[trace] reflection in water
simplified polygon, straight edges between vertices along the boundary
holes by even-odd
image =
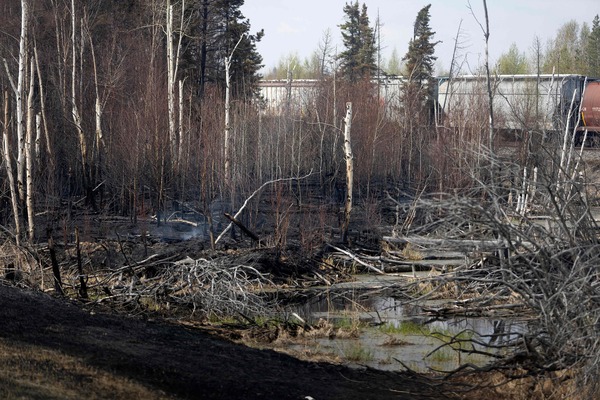
[[[451,370],[466,362],[483,365],[490,361],[488,357],[457,352],[447,347],[433,354],[428,354],[453,336],[460,335],[478,340],[492,346],[496,346],[516,341],[527,329],[527,322],[507,319],[456,316],[446,319],[432,319],[430,315],[423,312],[423,307],[432,308],[449,302],[439,300],[414,303],[407,300],[394,297],[382,290],[375,291],[347,290],[345,291],[323,291],[315,294],[303,304],[291,308],[289,312],[296,312],[312,324],[323,318],[333,323],[338,320],[351,318],[366,323],[373,327],[364,329],[358,339],[314,339],[308,346],[337,354],[343,358],[351,351],[355,352],[358,346],[364,354],[371,355],[358,363],[381,369],[398,370],[403,368],[397,360],[417,371],[427,371],[431,368],[439,370]],[[384,324],[398,328],[408,322],[424,328],[421,333],[407,333],[400,329],[395,333],[386,332],[376,327]],[[403,343],[390,347],[389,343]]]

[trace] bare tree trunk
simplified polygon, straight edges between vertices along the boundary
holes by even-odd
[[[87,299],[88,297],[86,277],[83,270],[83,265],[81,253],[80,239],[79,232],[79,228],[76,226],[75,231],[76,249],[77,259],[77,263],[79,279],[80,283],[79,294],[83,299]]]
[[[42,131],[41,133],[42,127],[41,129],[42,121],[42,117],[38,112],[36,115],[35,125],[36,127],[36,135],[34,144],[35,148],[35,159],[38,165],[41,163],[41,139]]]
[[[183,80],[178,80],[178,106],[179,110],[178,119],[178,144],[177,165],[181,166],[183,159],[184,144],[183,125],[183,117],[184,97],[183,99],[184,93],[184,84]]]
[[[50,231],[48,234],[48,248],[50,252],[51,261],[53,274],[54,278],[54,286],[55,290],[59,295],[64,296],[65,294],[62,286],[62,282],[60,270],[60,267],[57,260],[52,234]]]
[[[30,241],[33,241],[35,228],[34,223],[34,197],[33,193],[34,189],[33,180],[33,121],[35,113],[33,107],[33,98],[35,78],[34,69],[34,60],[33,57],[30,61],[30,80],[29,91],[27,99],[27,114],[26,137],[25,143],[26,181],[26,202],[28,229],[28,237]]]
[[[38,83],[40,103],[41,113],[41,118],[43,125],[46,144],[46,150],[48,153],[48,159],[49,165],[53,167],[55,162],[47,124],[46,114],[45,99],[44,88],[41,71],[40,69],[39,60],[37,52],[37,48],[34,42],[34,53]],[[37,154],[38,158],[41,155]]]
[[[104,143],[102,126],[103,106],[100,96],[100,88],[98,78],[97,61],[96,59],[95,48],[87,19],[86,18],[85,30],[87,34],[92,58],[92,64],[94,76],[95,102],[94,112],[95,120],[95,133],[92,150],[90,178],[90,187],[100,180],[101,162],[103,150],[103,141]],[[82,30],[84,29],[82,25]]]
[[[230,159],[230,129],[231,131],[230,122],[230,64],[231,57],[228,57],[225,64],[226,91],[225,96],[225,121],[224,144],[223,150],[224,152],[224,173],[225,185],[228,186],[231,184]]]
[[[77,105],[76,90],[77,68],[77,53],[76,30],[76,17],[75,0],[71,0],[71,22],[72,26],[71,39],[72,50],[71,91],[71,101],[73,122],[77,131],[79,142],[82,165],[82,170],[84,182],[84,186],[90,185],[87,181],[88,157],[87,143],[81,123],[81,117],[79,113]]]
[[[342,227],[342,239],[345,244],[348,240],[348,232],[349,228],[353,197],[353,157],[351,145],[351,133],[352,111],[352,102],[346,102],[346,115],[344,121],[345,125],[344,134],[344,151],[346,163],[346,196],[344,212],[344,219]]]
[[[486,77],[488,97],[489,119],[489,147],[492,157],[494,154],[494,124],[493,101],[493,94],[492,90],[489,63],[489,38],[490,34],[489,27],[489,19],[486,0],[483,0],[484,11],[485,15],[485,28],[484,32],[485,42],[485,63]]]
[[[183,36],[181,33],[184,27],[184,20],[185,0],[182,1],[181,8],[181,17],[179,29],[180,33],[178,42],[176,47],[174,47],[173,15],[174,5],[168,0],[167,3],[166,28],[167,44],[167,90],[168,112],[169,135],[172,161],[177,165],[181,158],[181,149],[179,145],[181,140],[178,136],[182,127],[177,127],[175,100],[176,100],[176,82],[178,71],[179,60]]]
[[[167,92],[168,114],[169,135],[171,156],[176,159],[177,149],[177,144],[175,114],[175,97],[174,88],[177,65],[175,63],[175,58],[173,42],[173,9],[174,7],[169,0],[167,1],[166,16],[167,56]]]
[[[231,75],[230,71],[233,55],[238,46],[243,38],[243,34],[236,44],[231,53],[225,60],[225,74],[226,82],[225,105],[225,118],[224,149],[224,167],[225,183],[227,187],[231,187],[232,183],[231,180],[232,176],[231,171],[231,136],[230,113],[230,103],[231,81]]]
[[[21,227],[20,216],[18,204],[18,195],[15,183],[10,150],[9,137],[9,96],[8,91],[5,91],[4,96],[4,118],[3,141],[3,149],[7,175],[10,187],[11,203],[15,225],[15,232],[16,244],[20,246]]]
[[[25,186],[24,182],[25,164],[25,142],[24,123],[25,113],[23,109],[23,105],[25,92],[25,80],[27,76],[27,52],[29,35],[28,34],[29,8],[28,0],[21,0],[22,11],[21,20],[21,28],[19,52],[18,81],[15,93],[16,99],[17,125],[17,139],[18,143],[17,166],[17,185],[20,202],[24,203],[25,197]]]

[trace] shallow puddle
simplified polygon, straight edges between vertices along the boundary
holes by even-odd
[[[303,304],[289,309],[311,324],[318,324],[320,320],[326,321],[334,327],[328,337],[307,338],[302,344],[293,344],[289,346],[290,350],[308,354],[324,354],[351,364],[364,365],[375,368],[389,370],[404,370],[403,364],[413,370],[420,372],[435,370],[450,371],[465,363],[483,366],[493,358],[477,354],[467,354],[446,346],[434,352],[435,349],[447,343],[450,337],[457,336],[462,339],[476,338],[484,343],[495,345],[516,338],[518,334],[527,331],[527,323],[522,321],[487,318],[456,317],[440,320],[433,319],[423,311],[423,307],[433,308],[450,301],[428,301],[416,304],[404,299],[393,297],[384,289],[375,289],[370,285],[372,289],[324,290],[314,295]],[[336,334],[341,326],[343,332],[358,326],[358,336],[348,337]],[[462,349],[472,349],[472,344],[464,343]],[[482,350],[481,345],[474,349]]]

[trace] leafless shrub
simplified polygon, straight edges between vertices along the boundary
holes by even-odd
[[[558,371],[567,371],[586,398],[597,398],[600,388],[600,337],[597,332],[600,327],[600,281],[597,267],[600,261],[600,244],[598,238],[598,226],[590,208],[592,201],[587,192],[583,164],[579,162],[580,153],[571,146],[571,150],[553,157],[550,150],[545,163],[538,165],[538,179],[530,193],[530,201],[517,212],[514,199],[523,194],[523,185],[507,185],[500,182],[518,182],[520,178],[513,172],[520,167],[483,153],[480,158],[494,166],[489,172],[493,179],[473,175],[472,179],[477,183],[469,194],[437,194],[429,199],[422,199],[417,206],[418,223],[413,223],[409,234],[440,238],[438,249],[445,247],[467,253],[472,261],[470,266],[431,279],[443,283],[452,282],[463,287],[470,285],[472,297],[469,301],[469,308],[482,309],[511,299],[511,304],[532,317],[525,332],[508,332],[513,339],[491,347],[487,341],[475,342],[493,354],[500,355],[487,369],[502,370],[510,379],[528,376],[547,376]],[[479,369],[471,365],[463,365],[457,371]],[[463,338],[459,341],[449,337],[449,342],[462,346]]]
[[[160,309],[178,307],[185,309],[192,308],[192,313],[201,317],[214,316],[218,317],[237,316],[269,315],[268,301],[260,294],[264,286],[271,283],[267,277],[252,266],[231,263],[226,259],[211,260],[202,258],[196,260],[188,258],[158,267],[152,266],[153,273],[149,273],[148,265],[135,267],[124,267],[106,276],[95,277],[101,282],[98,286],[103,286],[111,296],[101,298],[101,301],[108,299],[126,302],[134,300],[139,304],[143,304]]]

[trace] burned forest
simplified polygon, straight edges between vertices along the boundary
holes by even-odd
[[[600,274],[600,75],[597,52],[600,39],[598,17],[582,31],[571,59],[559,40],[577,29],[565,25],[548,48],[534,47],[536,63],[528,63],[515,45],[494,64],[489,59],[490,16],[484,0],[482,15],[471,9],[486,47],[484,60],[474,73],[461,64],[460,27],[449,72],[436,75],[436,38],[427,4],[416,16],[407,53],[393,70],[381,62],[380,21],[371,24],[367,4],[346,3],[339,26],[343,50],[334,49],[328,31],[311,61],[288,60],[263,77],[263,59],[257,48],[266,33],[242,14],[244,1],[182,0],[17,0],[0,2],[1,161],[0,166],[0,317],[7,323],[0,337],[0,359],[16,368],[0,370],[0,396],[46,398],[146,398],[411,398],[594,399],[600,395]]]

